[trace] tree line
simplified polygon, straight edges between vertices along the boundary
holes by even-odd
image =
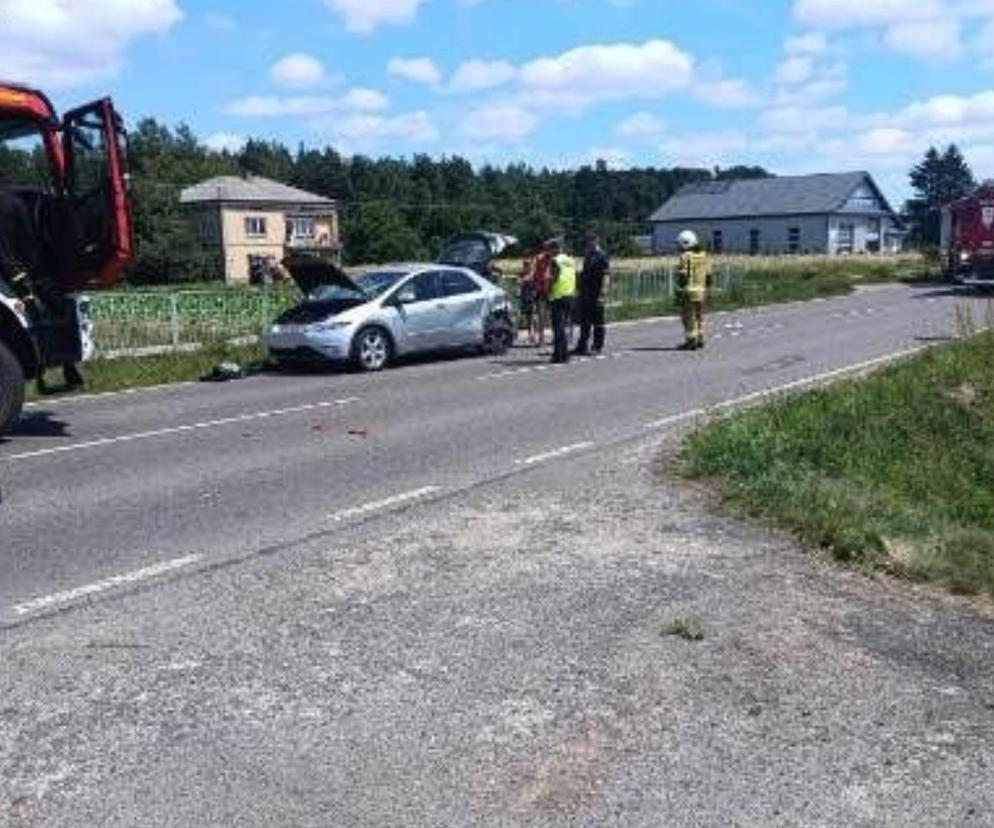
[[[345,157],[329,147],[291,149],[276,141],[250,140],[238,153],[210,151],[186,125],[172,128],[147,118],[132,130],[129,149],[138,258],[130,276],[134,283],[197,281],[217,276],[215,262],[202,251],[191,222],[178,201],[181,189],[216,175],[253,174],[268,177],[340,202],[345,263],[363,263],[434,258],[445,238],[460,231],[486,229],[515,235],[527,249],[556,234],[578,240],[586,230],[595,227],[615,255],[637,255],[634,237],[648,232],[647,217],[684,183],[715,179],[765,176],[769,173],[759,167],[737,167],[721,170],[680,168],[612,170],[602,161],[570,171],[538,169],[522,164],[475,167],[462,157],[371,158],[363,155]]]
[[[220,279],[219,262],[202,248],[190,217],[179,201],[181,189],[214,176],[257,174],[339,201],[346,264],[434,258],[446,236],[465,230],[490,229],[516,236],[527,250],[558,234],[577,242],[586,230],[595,228],[615,256],[638,255],[635,237],[648,232],[647,217],[684,184],[709,180],[768,176],[761,167],[738,166],[725,169],[671,168],[609,169],[603,160],[574,170],[537,169],[523,164],[475,167],[464,158],[417,155],[410,159],[343,156],[330,147],[290,149],[277,141],[250,140],[240,152],[215,152],[206,147],[188,126],[169,127],[149,118],[139,122],[128,138],[137,259],[128,276],[133,284],[174,283]],[[972,191],[977,183],[960,149],[952,145],[941,151],[933,146],[909,173],[914,196],[903,207],[912,246],[927,250],[939,245],[941,206]],[[40,156],[0,146],[0,175],[21,181],[32,174],[41,181],[47,165]]]

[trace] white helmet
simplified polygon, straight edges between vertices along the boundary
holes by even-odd
[[[683,230],[677,237],[677,244],[679,248],[685,251],[690,250],[698,245],[698,237],[692,230]]]

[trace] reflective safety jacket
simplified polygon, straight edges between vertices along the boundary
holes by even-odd
[[[553,277],[550,293],[550,300],[554,301],[574,296],[576,292],[577,278],[577,268],[574,259],[566,254],[560,254],[554,258],[554,262],[558,269],[558,277]]]
[[[689,301],[702,302],[705,298],[711,269],[708,255],[703,252],[695,251],[682,254],[679,261],[678,286],[683,298]]]

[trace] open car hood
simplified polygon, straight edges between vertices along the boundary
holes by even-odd
[[[360,295],[364,295],[363,289],[346,274],[344,270],[328,260],[314,256],[302,255],[295,255],[285,259],[283,263],[299,288],[305,296],[309,296],[318,288],[324,286],[339,286],[353,291]]]
[[[467,267],[475,270],[488,265],[490,261],[506,249],[516,243],[517,239],[508,235],[480,231],[459,234],[448,239],[444,244],[438,260],[438,264]]]

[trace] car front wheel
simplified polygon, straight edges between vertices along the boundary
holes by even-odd
[[[392,356],[392,346],[389,336],[381,327],[370,327],[361,330],[356,336],[353,347],[353,356],[357,365],[364,370],[373,372],[382,370],[389,362]]]

